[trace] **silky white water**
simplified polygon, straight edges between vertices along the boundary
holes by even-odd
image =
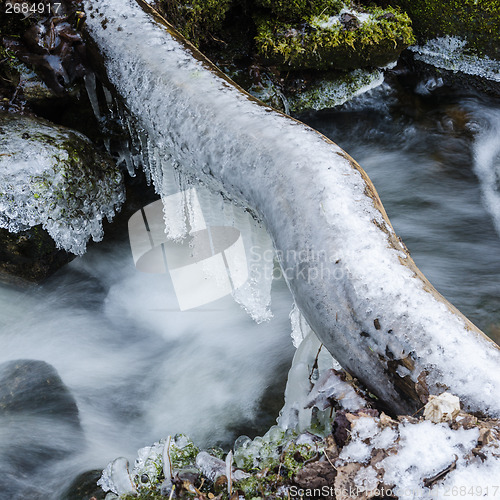
[[[76,399],[85,436],[84,443],[75,442],[75,455],[51,466],[50,478],[43,474],[43,483],[50,491],[63,485],[75,473],[104,466],[111,459],[121,455],[131,456],[138,447],[168,434],[184,432],[203,445],[232,441],[239,433],[273,424],[274,416],[259,408],[261,399],[269,389],[277,400],[274,404],[276,415],[284,381],[283,372],[293,353],[288,316],[292,303],[289,293],[282,283],[275,283],[273,298],[274,319],[257,325],[230,297],[192,311],[179,311],[175,295],[167,275],[145,274],[135,270],[127,242],[111,242],[92,249],[85,257],[78,259],[40,288],[24,292],[4,287],[0,288],[2,309],[0,341],[2,346],[0,362],[13,359],[41,359],[53,365]],[[0,434],[0,464],[8,460],[3,454],[16,439],[15,435]],[[59,431],[57,425],[36,437],[47,443],[56,439]],[[30,453],[29,441],[25,447],[17,446],[16,453]],[[25,478],[27,484],[39,482],[37,477]]]

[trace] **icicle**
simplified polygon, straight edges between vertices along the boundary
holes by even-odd
[[[226,458],[225,463],[226,467],[225,471],[227,480],[227,489],[229,497],[231,498],[232,492],[232,479],[233,481],[232,474],[233,452],[229,451]]]
[[[311,328],[294,302],[292,309],[290,313],[290,318],[292,329],[291,335],[293,344],[295,348],[299,347],[304,338],[312,332]]]
[[[295,354],[289,371],[285,394],[285,404],[278,418],[278,425],[285,430],[290,429],[303,431],[311,427],[313,412],[312,408],[308,408],[309,396],[314,385],[322,373],[333,367],[340,368],[336,361],[321,344],[315,333],[312,330],[300,344]]]
[[[95,73],[87,73],[84,77],[84,81],[87,92],[95,117],[99,120],[101,119],[101,116],[97,94]]]

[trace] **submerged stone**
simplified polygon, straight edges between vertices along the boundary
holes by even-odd
[[[286,69],[315,69],[319,70],[334,69],[350,69],[379,66],[384,66],[396,60],[404,49],[414,42],[410,18],[404,13],[376,8],[367,13],[344,10],[337,16],[316,16],[299,25],[268,18],[258,22],[256,42],[259,53],[269,62]]]
[[[37,360],[16,360],[0,364],[0,463],[2,467],[0,478],[0,497],[15,500],[48,498],[46,478],[42,471],[48,467],[52,467],[58,462],[66,459],[72,454],[81,449],[83,442],[83,435],[80,423],[78,409],[74,398],[54,368],[46,362]]]
[[[79,427],[78,409],[74,398],[54,368],[46,362],[37,360],[14,360],[0,364],[0,415],[23,413],[36,416],[54,416],[60,419],[64,419]]]

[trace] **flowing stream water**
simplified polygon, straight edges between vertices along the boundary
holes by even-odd
[[[56,498],[79,473],[100,468],[119,455],[133,460],[137,449],[169,434],[186,433],[201,447],[219,443],[228,447],[238,434],[261,435],[273,424],[283,403],[283,391],[294,350],[290,337],[290,319],[293,300],[282,279],[273,282],[270,320],[257,323],[238,304],[227,298],[193,311],[179,311],[173,289],[165,275],[140,273],[134,265],[125,227],[59,271],[42,286],[26,290],[0,284],[0,362],[19,359],[43,360],[54,366],[76,400],[83,434],[70,432],[56,420],[29,421],[0,419],[0,468],[4,473],[0,498]],[[500,162],[499,154],[500,106],[482,95],[449,94],[429,80],[409,88],[393,79],[392,85],[385,84],[335,110],[303,114],[300,118],[330,137],[359,162],[373,180],[397,233],[403,238],[418,265],[439,291],[496,341],[500,341],[500,213],[499,204]],[[14,458],[44,447],[65,453],[52,460],[42,459],[28,474]],[[262,230],[248,226],[249,233]]]

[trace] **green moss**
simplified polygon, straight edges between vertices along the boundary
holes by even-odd
[[[404,48],[414,42],[410,19],[407,15],[391,9],[385,10],[376,8],[371,10],[369,19],[361,24],[355,29],[346,29],[339,23],[326,27],[325,23],[329,20],[326,16],[313,18],[299,27],[290,23],[284,23],[270,19],[259,22],[256,42],[259,53],[269,62],[288,69],[351,69],[364,67],[383,66],[396,59]]]
[[[188,2],[181,0],[163,0],[161,7],[167,19],[188,39],[197,45],[202,41],[208,38],[220,28],[230,7],[232,0],[192,0]]]
[[[298,20],[308,16],[331,15],[337,14],[342,8],[345,3],[341,0],[256,0],[259,5],[269,9],[277,16],[282,19],[291,20]]]
[[[180,435],[176,435],[170,449],[170,456],[172,463],[173,469],[178,469],[187,467],[195,465],[196,457],[200,450],[196,447],[192,441],[184,435]],[[181,440],[181,439],[187,442],[181,447],[176,446],[175,442]]]
[[[282,496],[277,495],[277,491],[284,483],[283,478],[275,474],[271,474],[267,475],[260,475],[262,476],[255,475],[236,483],[235,486],[239,491],[243,493],[244,497],[249,499],[264,498],[270,497],[278,499],[281,498],[287,498],[287,494]]]
[[[459,36],[468,40],[470,50],[481,55],[488,55],[500,60],[500,45],[498,41],[500,30],[500,0],[392,0],[393,4],[400,6],[407,11],[412,19],[415,32],[420,42],[439,36],[450,35]]]
[[[317,449],[308,444],[302,444],[298,445],[292,442],[285,451],[282,456],[281,461],[286,470],[287,477],[291,479],[304,465],[304,462],[314,457],[317,453]]]

